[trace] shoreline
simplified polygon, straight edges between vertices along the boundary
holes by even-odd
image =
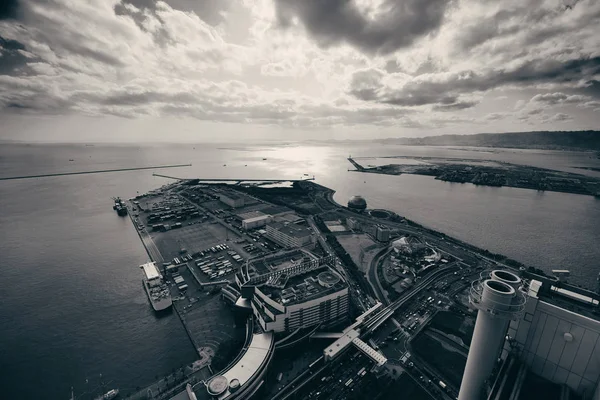
[[[426,176],[431,176],[440,181],[452,183],[470,183],[477,186],[496,187],[505,187],[539,191],[546,191],[590,196],[600,198],[600,179],[584,175],[542,168],[527,166],[492,160],[471,160],[456,158],[397,156],[382,157],[383,158],[409,159],[422,161],[422,164],[389,164],[378,166],[364,167],[351,157],[347,160],[357,169],[348,169],[349,172],[355,172],[385,175],[400,175],[404,174]],[[591,167],[573,167],[588,170],[597,170]],[[482,164],[490,163],[498,165],[496,166]]]

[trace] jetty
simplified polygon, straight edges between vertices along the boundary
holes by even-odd
[[[170,168],[187,167],[191,166],[193,164],[177,164],[173,165],[169,165],[149,166],[145,167],[123,168],[114,169],[98,170],[84,171],[68,172],[48,174],[28,175],[20,176],[4,177],[0,177],[0,180],[12,180],[23,179],[40,178],[61,176],[74,175],[96,174],[100,173],[119,172],[141,170]]]

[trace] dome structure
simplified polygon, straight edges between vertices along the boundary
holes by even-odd
[[[327,271],[325,271],[320,273],[317,277],[319,284],[324,287],[328,288],[335,285],[336,284],[340,281],[340,277],[331,272]]]
[[[216,376],[208,383],[207,388],[208,393],[212,396],[217,396],[221,394],[226,391],[229,385],[228,379],[225,376],[219,375]]]
[[[351,198],[348,202],[348,208],[358,211],[362,211],[366,209],[367,205],[366,201],[363,197],[356,195]]]

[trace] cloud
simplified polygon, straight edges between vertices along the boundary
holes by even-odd
[[[573,119],[570,115],[563,113],[557,113],[551,116],[549,115],[544,115],[542,118],[542,122],[544,123],[563,122],[567,122],[572,120]]]
[[[380,69],[373,69],[357,71],[352,75],[349,86],[348,93],[361,100],[407,106],[415,106],[429,104],[437,104],[441,107],[451,108],[454,104],[456,109],[464,109],[477,103],[463,100],[459,97],[466,94],[482,93],[493,89],[511,86],[533,86],[546,83],[569,84],[575,82],[585,82],[600,72],[600,57],[585,57],[577,59],[562,62],[554,60],[532,60],[512,68],[496,69],[489,69],[478,71],[468,70],[451,73],[424,74],[415,76],[399,73],[389,73]]]
[[[436,111],[455,111],[467,109],[473,107],[479,103],[478,101],[457,101],[451,104],[445,104],[437,105],[433,106],[433,110]]]
[[[598,124],[600,105],[600,46],[595,22],[600,18],[600,1],[582,0],[570,9],[539,0],[506,0],[501,2],[473,0],[306,0],[246,0],[242,2],[207,0],[86,0],[23,0],[2,3],[12,5],[9,19],[4,7],[0,11],[0,113],[20,115],[57,115],[76,114],[98,117],[110,115],[133,119],[180,116],[218,123],[257,124],[299,128],[360,127],[363,132],[400,131],[404,128],[428,131],[439,128],[458,129],[465,133],[486,123],[515,130],[524,124],[563,122],[570,128]]]
[[[18,14],[19,4],[19,0],[2,0],[0,3],[0,20],[8,19],[12,19],[16,18]]]
[[[0,36],[0,75],[4,74],[8,75],[24,73],[23,68],[29,59],[35,58],[31,53],[27,52],[24,45],[19,41],[11,39],[6,39]]]
[[[549,105],[559,105],[569,104],[582,105],[591,100],[591,96],[575,95],[568,95],[564,93],[558,92],[553,93],[539,94],[531,98],[530,102],[535,102],[544,104]]]
[[[160,1],[154,0],[125,0],[115,6],[118,13],[122,13],[126,9],[131,12],[136,13],[135,9],[142,11],[148,11],[153,14],[160,6],[159,3],[163,2],[168,5],[172,9],[195,14],[208,24],[215,26],[221,23],[225,20],[226,11],[232,6],[232,0],[164,0]]]
[[[485,120],[490,121],[494,121],[501,120],[506,118],[510,115],[509,113],[505,113],[495,112],[496,113],[491,113],[485,116],[484,119]]]
[[[448,2],[443,0],[384,0],[380,6],[361,10],[355,1],[347,0],[308,0],[304,1],[290,0],[275,0],[276,9],[280,25],[288,28],[293,22],[294,18],[298,19],[309,33],[323,46],[328,46],[340,43],[346,43],[355,46],[365,52],[373,54],[386,54],[411,45],[419,38],[436,31],[442,23]]]

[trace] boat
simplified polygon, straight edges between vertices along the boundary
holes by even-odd
[[[172,307],[172,300],[170,292],[164,280],[157,267],[155,262],[149,262],[140,266],[144,271],[143,280],[143,285],[152,306],[155,311],[162,311]]]
[[[117,389],[112,389],[110,390],[104,394],[95,398],[94,400],[111,400],[117,397],[119,393],[119,390]]]
[[[261,159],[264,161],[268,159],[266,158]]]
[[[118,197],[114,197],[113,199],[114,201],[113,210],[115,210],[119,216],[126,216],[128,212],[127,209],[125,202]]]

